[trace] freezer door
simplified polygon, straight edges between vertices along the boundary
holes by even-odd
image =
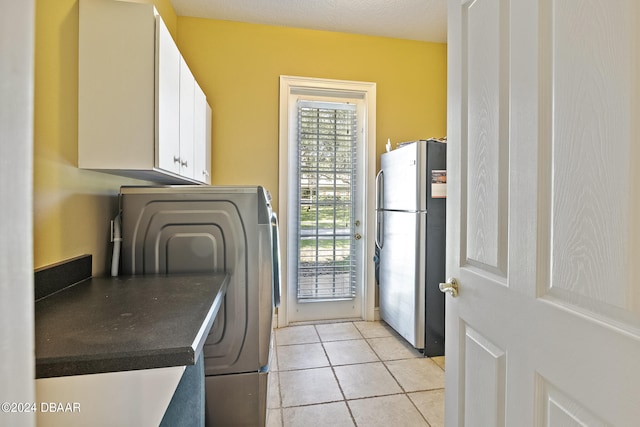
[[[425,322],[425,304],[424,285],[425,267],[423,261],[425,244],[423,231],[425,226],[426,215],[422,213],[383,211],[384,235],[384,244],[380,252],[380,264],[379,301],[381,318],[400,334],[416,348],[424,348]]]
[[[418,141],[418,142],[406,145],[381,156],[382,184],[381,209],[386,210],[413,211],[421,211],[426,209],[426,193],[425,188],[426,172],[426,141]]]

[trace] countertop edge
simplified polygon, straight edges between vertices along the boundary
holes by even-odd
[[[50,378],[79,375],[97,374],[169,367],[194,365],[197,358],[193,347],[181,347],[161,350],[154,352],[144,352],[129,354],[81,357],[75,356],[68,358],[40,358],[36,363],[36,379]]]
[[[213,325],[214,320],[221,306],[225,296],[230,279],[230,278],[227,274],[222,284],[220,290],[216,296],[204,321],[194,340],[192,346],[195,355],[194,360],[190,365],[194,365],[201,354],[208,335]]]

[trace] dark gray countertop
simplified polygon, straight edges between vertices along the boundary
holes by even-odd
[[[224,274],[209,275],[110,277],[88,279],[37,301],[35,305],[36,378],[42,378],[176,366],[193,365],[197,359],[222,301],[228,282],[228,276]]]

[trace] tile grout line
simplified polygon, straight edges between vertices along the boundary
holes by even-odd
[[[273,346],[273,350],[275,355],[276,361],[277,386],[278,398],[278,407],[277,409],[280,415],[280,427],[284,427],[284,415],[283,406],[282,393],[280,379],[280,370],[279,363],[280,361],[277,352],[278,346],[277,342],[276,333],[273,329],[273,340],[272,338]]]
[[[431,427],[431,425],[424,415],[420,410],[415,403],[409,396],[407,391],[398,379],[389,368],[388,364],[386,363],[390,361],[382,361],[383,365],[387,371],[396,382],[400,388],[404,392],[402,393],[410,403],[416,410],[427,424],[428,427]]]
[[[277,348],[294,346],[304,344],[310,344],[305,342],[301,343],[293,341],[291,343],[280,346],[276,342],[274,330],[274,346],[276,358],[279,406],[275,408],[280,415],[280,426],[284,427],[286,423],[284,410],[288,408],[300,408],[342,402],[346,405],[350,419],[354,425],[358,425],[351,407],[350,402],[390,396],[397,396],[404,395],[428,427],[432,425],[409,394],[416,393],[444,390],[444,388],[433,388],[422,390],[408,391],[390,369],[387,364],[395,361],[416,359],[417,356],[385,360],[372,345],[371,340],[377,338],[385,338],[394,336],[365,336],[364,332],[353,321],[337,322],[350,325],[357,331],[357,336],[343,339],[334,339],[330,336],[323,338],[318,327],[329,323],[313,324],[313,329],[329,366],[322,366],[284,370],[283,372],[304,371],[329,367],[340,392],[342,399],[283,407],[282,389],[280,379],[280,359]],[[381,362],[386,371],[396,383],[400,392],[389,393],[377,395],[359,397],[348,399],[336,372],[336,368],[344,366],[352,366],[363,365]],[[358,341],[363,339],[377,360],[339,364],[332,362],[325,344],[334,342],[349,341]],[[444,366],[427,357],[433,363],[444,372]],[[336,336],[340,338],[339,331]]]
[[[354,416],[345,394],[342,386],[339,380],[335,371],[334,366],[330,359],[321,336],[319,332],[315,326],[314,326],[319,337],[321,341],[321,344],[326,356],[333,375],[336,382],[343,398],[342,402],[343,401],[346,407],[352,422],[357,427],[357,423]],[[359,330],[357,331],[362,335]]]

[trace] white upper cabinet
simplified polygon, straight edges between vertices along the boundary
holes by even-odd
[[[157,85],[155,94],[156,104],[156,143],[155,150],[157,158],[156,163],[159,168],[180,175],[180,133],[181,69],[182,58],[179,51],[163,21],[158,15],[156,21],[157,53],[155,75]]]
[[[211,141],[211,109],[207,103],[205,94],[200,87],[197,82],[194,82],[194,178],[207,184],[210,184],[211,180],[210,176],[211,160],[210,144],[199,143],[199,141]]]
[[[181,57],[180,64],[180,145],[179,149],[180,167],[180,174],[190,178],[195,178],[194,172],[194,90],[195,80],[185,61]]]
[[[195,183],[210,183],[210,159],[200,157],[210,155],[210,117],[196,118],[196,110],[211,114],[204,96],[165,25],[153,5],[109,0],[79,0],[79,69],[78,166],[166,184]],[[199,92],[196,102],[196,87]]]

